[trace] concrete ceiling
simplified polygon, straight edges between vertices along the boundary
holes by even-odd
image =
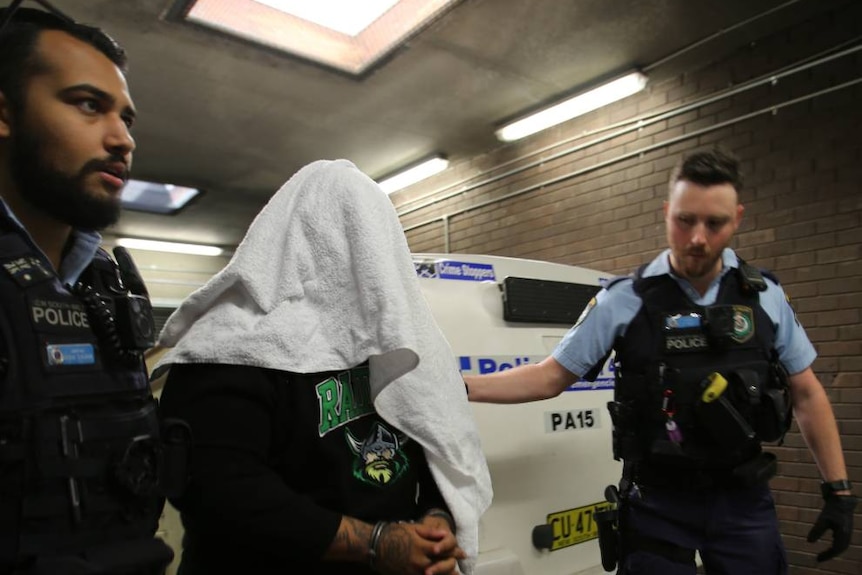
[[[130,59],[129,82],[140,116],[134,132],[138,145],[132,174],[137,178],[195,186],[206,190],[205,195],[177,216],[158,216],[128,211],[110,234],[235,246],[253,217],[277,188],[302,165],[320,158],[348,158],[375,179],[433,152],[443,152],[456,161],[500,146],[493,133],[500,122],[559,95],[637,67],[647,68],[652,82],[674,75],[843,2],[839,0],[464,0],[410,40],[364,78],[357,79],[165,16],[177,10],[176,0],[55,0],[55,4],[78,20],[103,27],[127,48]]]

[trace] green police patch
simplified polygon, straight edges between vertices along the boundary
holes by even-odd
[[[733,330],[732,339],[738,343],[744,343],[751,339],[755,332],[755,329],[752,308],[745,306],[733,306]]]

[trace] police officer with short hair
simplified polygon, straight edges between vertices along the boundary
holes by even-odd
[[[146,290],[127,252],[115,251],[116,262],[100,249],[99,230],[116,222],[120,212],[120,193],[129,176],[134,142],[129,131],[136,115],[123,72],[126,60],[123,49],[99,29],[75,23],[43,2],[47,10],[23,8],[18,0],[0,11],[0,574],[162,574],[173,553],[155,534],[163,503],[165,450],[141,352],[153,343],[152,313]]]
[[[630,575],[694,575],[696,550],[700,553],[706,573],[787,574],[786,557],[768,481],[776,471],[775,456],[761,449],[762,442],[781,441],[794,415],[823,477],[824,507],[807,539],[816,542],[828,529],[833,531],[833,545],[816,557],[822,562],[845,551],[850,542],[856,497],[852,497],[834,414],[825,392],[810,366],[817,355],[775,278],[745,263],[728,246],[744,215],[737,196],[743,184],[736,158],[717,150],[692,153],[673,171],[664,211],[669,248],[631,277],[615,279],[595,296],[551,356],[538,363],[484,376],[465,376],[470,401],[514,403],[555,397],[582,376],[594,379],[613,349],[616,382],[613,402],[608,405],[612,417],[614,457],[624,462],[619,491],[612,485],[606,493],[620,506],[609,529],[599,528],[604,567]]]

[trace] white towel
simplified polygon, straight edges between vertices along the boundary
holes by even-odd
[[[423,446],[435,480],[456,521],[459,543],[470,557],[459,565],[469,575],[478,553],[478,520],[492,500],[490,477],[454,356],[421,292],[400,221],[390,201],[380,187],[346,160],[314,162],[300,170],[275,194],[253,222],[228,265],[201,288],[192,293],[170,317],[159,338],[159,345],[173,347],[154,368],[154,379],[175,363],[215,363],[247,365],[301,373],[311,373],[349,368],[368,360],[372,398],[380,416]]]

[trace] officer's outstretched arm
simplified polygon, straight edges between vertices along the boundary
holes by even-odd
[[[557,396],[578,380],[579,376],[569,371],[551,356],[536,364],[526,364],[507,370],[484,375],[464,375],[469,401],[496,403],[520,403],[545,399]]]

